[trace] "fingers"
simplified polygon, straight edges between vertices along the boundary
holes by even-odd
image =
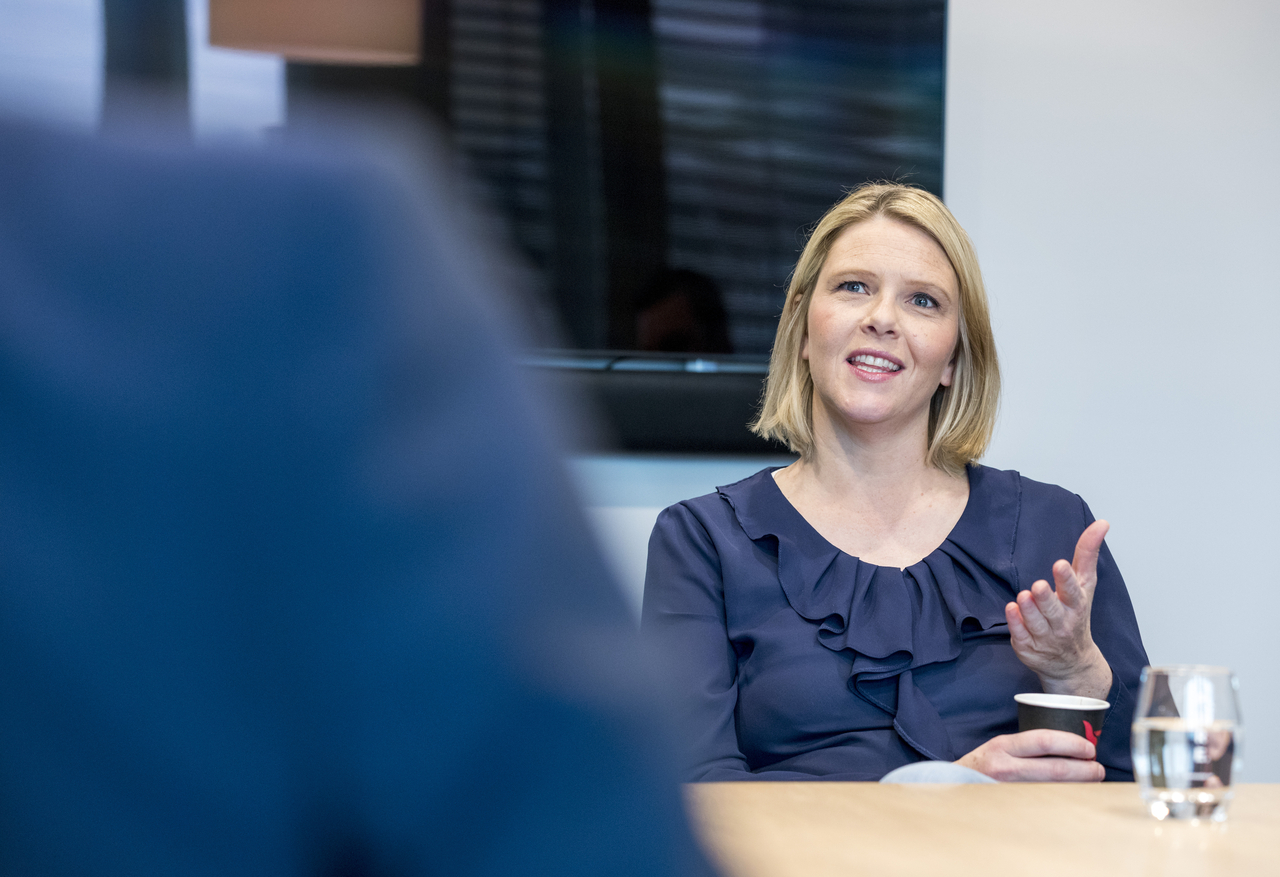
[[[1083,738],[1062,731],[1037,730],[994,737],[960,759],[960,763],[978,770],[1001,781],[1052,782],[1097,782],[1105,778],[1105,769],[1093,759],[1096,753],[1093,745]]]
[[[1055,586],[1052,590],[1044,580],[1034,583],[1032,588],[1019,594],[1018,604],[1028,629],[1033,636],[1042,636],[1052,631],[1061,633],[1066,622],[1066,609],[1083,610],[1090,607],[1093,589],[1097,580],[1096,570],[1102,544],[1109,529],[1109,523],[1099,519],[1085,529],[1078,540],[1071,564],[1061,559],[1052,568]]]
[[[1040,782],[1101,782],[1105,777],[1105,769],[1095,761],[1054,757],[1042,757],[1012,761],[1002,781]]]
[[[1006,621],[1008,625],[1011,645],[1021,660],[1026,660],[1022,656],[1035,654],[1037,645],[1035,637],[1028,629],[1018,602],[1009,602],[1005,608]]]
[[[1097,520],[1087,527],[1078,540],[1071,566],[1077,575],[1091,582],[1096,580],[1096,572],[1097,562],[1102,544],[1109,529],[1109,523],[1104,520]]]
[[[1089,596],[1084,583],[1073,567],[1064,560],[1059,560],[1053,567],[1053,573],[1056,587],[1056,596],[1063,604],[1072,608],[1080,608],[1088,604]]]
[[[1020,758],[1037,758],[1047,756],[1092,760],[1096,757],[1096,749],[1094,745],[1081,736],[1064,731],[1038,729],[1005,736],[1004,750],[1010,755]]]
[[[1035,635],[1044,635],[1052,632],[1061,633],[1064,626],[1064,607],[1059,595],[1054,592],[1043,579],[1034,583],[1029,591],[1021,592],[1026,595],[1025,602],[1029,605],[1023,608],[1024,616],[1028,615],[1028,608],[1035,615],[1027,619],[1029,628]]]
[[[1010,602],[1005,606],[1006,621],[1009,627],[1011,640],[1015,649],[1029,648],[1034,643],[1024,623],[1018,603]]]
[[[1109,525],[1106,521],[1095,521],[1084,530],[1077,541],[1072,563],[1060,559],[1052,566],[1053,588],[1044,580],[1035,581],[1029,589],[1019,592],[1005,610],[1011,644],[1019,659],[1039,676],[1046,689],[1060,692],[1076,689],[1085,675],[1090,688],[1102,675],[1095,672],[1100,661],[1106,665],[1090,636],[1090,621],[1093,593],[1097,583],[1097,562]]]
[[[1063,608],[1045,581],[1041,581],[1034,584],[1030,590],[1019,592],[1014,602],[1008,603],[1005,610],[1011,641],[1016,651],[1024,652],[1035,649],[1037,644],[1061,635],[1065,625]]]
[[[1041,580],[1033,584],[1030,589],[1017,593],[1015,606],[1018,612],[1018,621],[1031,641],[1063,636],[1068,626],[1064,607],[1045,581]],[[1006,621],[1010,613],[1006,609]]]

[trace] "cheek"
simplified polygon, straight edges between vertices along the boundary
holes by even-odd
[[[839,326],[833,326],[831,315],[824,313],[819,309],[811,309],[806,320],[806,329],[802,342],[801,353],[802,359],[812,362],[815,358],[823,361],[832,354],[833,347],[843,345],[835,339],[839,336]]]

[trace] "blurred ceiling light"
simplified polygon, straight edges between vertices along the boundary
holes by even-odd
[[[209,40],[211,45],[278,54],[289,60],[316,63],[366,65],[415,65],[420,57],[421,0],[209,0]]]

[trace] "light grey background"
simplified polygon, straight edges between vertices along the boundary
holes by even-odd
[[[1280,416],[1276,381],[1280,366],[1280,5],[1272,0],[1073,0],[1069,3],[1028,3],[1011,0],[950,0],[945,199],[976,242],[994,307],[995,328],[1006,379],[1002,416],[988,461],[1077,491],[1114,526],[1108,541],[1130,587],[1150,658],[1155,662],[1220,662],[1238,670],[1246,724],[1245,778],[1280,782],[1280,573],[1272,553],[1280,549]]]
[[[1075,489],[1114,525],[1109,541],[1129,584],[1149,653],[1157,662],[1215,662],[1238,669],[1246,722],[1245,777],[1280,783],[1279,576],[1270,556],[1280,540],[1277,401],[1280,217],[1280,6],[1272,0],[1084,0],[1048,3],[1019,0],[950,0],[945,178],[947,201],[976,242],[986,275],[1006,381],[1002,418],[987,463]],[[101,93],[101,25],[96,0],[0,0],[0,106],[86,130],[95,127]],[[784,460],[620,456],[579,459],[573,465],[627,592],[638,609],[648,533],[659,508]],[[205,48],[193,32],[192,96],[200,137],[254,137],[284,116],[279,59]]]
[[[96,129],[100,117],[103,86],[103,26],[101,0],[0,0],[0,105],[5,112],[87,132]],[[283,123],[285,114],[284,62],[278,56],[208,46],[208,0],[185,0],[188,25],[189,92],[193,133],[200,142],[227,141],[252,142],[260,140],[265,130]]]
[[[1212,662],[1237,669],[1247,729],[1245,779],[1280,783],[1280,572],[1272,551],[1280,555],[1280,399],[1275,384],[1280,366],[1280,5],[1271,0],[1077,0],[1049,3],[1014,0],[950,0],[945,196],[977,245],[992,302],[1006,388],[997,435],[985,462],[1073,489],[1114,526],[1109,542],[1131,591],[1149,655],[1155,662]],[[756,471],[760,461],[619,457],[578,461],[584,488],[625,583],[638,601],[646,536],[659,507]]]

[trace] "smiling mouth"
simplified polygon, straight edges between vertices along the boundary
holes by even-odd
[[[853,365],[878,373],[892,373],[900,370],[904,367],[885,358],[865,354],[855,356],[848,360]]]

